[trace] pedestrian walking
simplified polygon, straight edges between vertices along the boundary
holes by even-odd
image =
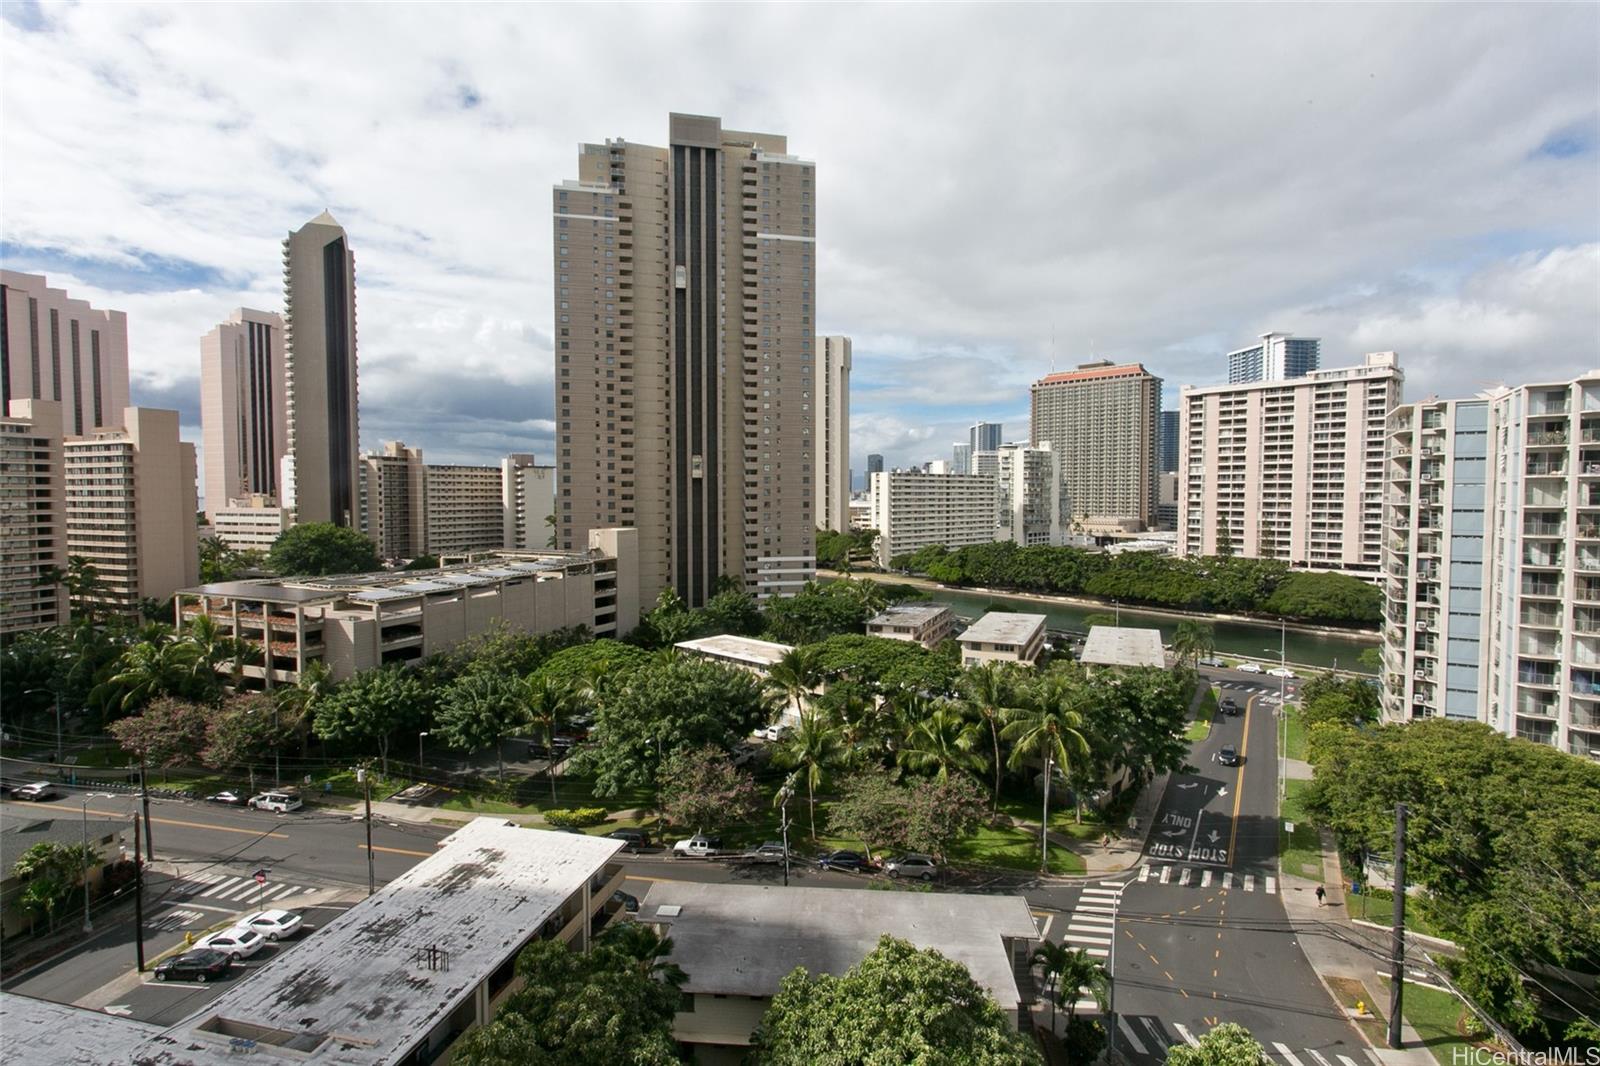
[[[1324,906],[1325,894],[1326,896],[1325,888],[1319,884],[1316,889],[1315,893],[1319,907]]]

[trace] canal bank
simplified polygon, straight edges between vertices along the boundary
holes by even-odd
[[[1178,625],[1186,621],[1201,621],[1213,627],[1217,654],[1269,662],[1278,659],[1281,646],[1287,662],[1313,668],[1372,673],[1358,662],[1360,653],[1379,644],[1380,634],[1290,623],[1279,624],[1256,618],[1122,606],[1089,599],[1015,592],[950,588],[923,578],[868,572],[845,575],[823,571],[822,578],[844,576],[919,587],[963,617],[973,618],[990,610],[1026,610],[1045,614],[1049,628],[1082,633],[1089,629],[1086,620],[1090,615],[1121,614],[1127,623],[1159,628],[1164,643],[1170,644]]]

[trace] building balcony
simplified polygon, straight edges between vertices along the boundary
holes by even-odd
[[[1516,714],[1544,718],[1556,718],[1558,711],[1558,698],[1552,694],[1533,692],[1520,692],[1516,701]]]
[[[1592,670],[1574,669],[1571,674],[1571,689],[1574,694],[1589,696],[1600,695],[1600,674]],[[1521,679],[1521,673],[1519,668],[1519,683],[1525,683]]]
[[[1520,634],[1517,646],[1517,654],[1539,658],[1560,659],[1561,649],[1559,639],[1553,635],[1532,631],[1525,631]]]
[[[1600,582],[1595,579],[1579,577],[1575,583],[1574,590],[1574,599],[1581,602],[1589,602],[1600,603]]]
[[[1569,442],[1569,433],[1565,430],[1529,432],[1527,439],[1527,445],[1531,448],[1556,447],[1566,446]]]
[[[1558,547],[1551,547],[1535,544],[1524,545],[1522,556],[1523,565],[1528,567],[1551,568],[1561,568],[1564,564],[1564,552]]]
[[[1594,759],[1600,760],[1600,734],[1574,731],[1569,733],[1568,753],[1573,755],[1584,756]]]
[[[1531,604],[1524,604],[1519,621],[1521,625],[1539,628],[1560,628],[1562,621],[1562,612],[1542,604]]]
[[[1555,740],[1555,732],[1556,726],[1554,722],[1545,722],[1534,720],[1526,720],[1519,718],[1516,724],[1516,734],[1517,738],[1547,745],[1553,745]]]

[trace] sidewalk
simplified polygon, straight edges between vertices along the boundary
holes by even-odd
[[[1326,903],[1319,907],[1315,895],[1317,882],[1280,871],[1281,899],[1291,923],[1300,931],[1296,941],[1332,999],[1342,1007],[1348,1007],[1352,991],[1381,1016],[1387,1015],[1389,1001],[1388,986],[1378,979],[1378,969],[1388,969],[1389,938],[1382,933],[1356,925],[1347,912],[1342,872],[1333,833],[1323,829],[1320,834]],[[1371,1053],[1386,1066],[1437,1066],[1437,1062],[1413,1027],[1402,1018],[1402,1049],[1389,1049],[1380,1042],[1371,1044]]]

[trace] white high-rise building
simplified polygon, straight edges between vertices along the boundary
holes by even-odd
[[[1279,381],[1304,376],[1318,369],[1320,362],[1320,339],[1296,337],[1289,333],[1272,332],[1260,335],[1259,343],[1227,353],[1229,384],[1268,381]]]
[[[1015,444],[1004,446],[992,454],[996,457],[998,496],[998,522],[995,540],[1012,540],[1021,545],[1063,545],[1064,537],[1061,503],[1061,471],[1059,457],[1046,441],[1039,445]]]
[[[813,438],[817,450],[812,472],[816,491],[814,514],[817,527],[845,533],[849,524],[848,505],[850,492],[849,449],[849,384],[852,360],[850,338],[842,336],[818,336],[816,345],[815,394],[812,400],[816,414]]]
[[[1191,555],[1228,554],[1282,560],[1290,565],[1376,578],[1382,564],[1385,445],[1389,412],[1400,402],[1403,376],[1394,352],[1368,353],[1362,366],[1317,371],[1297,379],[1183,389],[1181,402],[1178,554]]]
[[[1049,374],[1031,386],[1031,440],[1036,444],[1050,442],[1061,464],[1065,518],[1092,528],[1146,529],[1154,522],[1156,509],[1156,451],[1162,381],[1139,364],[1116,365],[1103,361],[1084,364],[1073,370]]]
[[[556,471],[554,466],[537,466],[534,455],[527,453],[514,453],[507,456],[501,463],[502,481],[503,538],[505,548],[520,550],[542,550],[553,545],[556,524],[550,520],[554,514]]]
[[[1557,747],[1572,754],[1600,758],[1600,369],[1568,381],[1496,389],[1472,400],[1410,404],[1390,419],[1389,490],[1385,551],[1384,705],[1390,720],[1439,716],[1482,720],[1501,732]]]
[[[893,559],[932,543],[951,548],[994,542],[998,504],[998,479],[991,475],[934,474],[917,471],[894,471],[871,474],[871,527],[880,531],[876,549],[879,565],[887,568]]]
[[[428,463],[426,467],[426,552],[435,556],[456,555],[504,547],[504,515],[502,467]]]
[[[959,474],[966,474],[971,472],[971,464],[973,452],[973,448],[970,442],[955,442],[952,446],[952,472]]]

